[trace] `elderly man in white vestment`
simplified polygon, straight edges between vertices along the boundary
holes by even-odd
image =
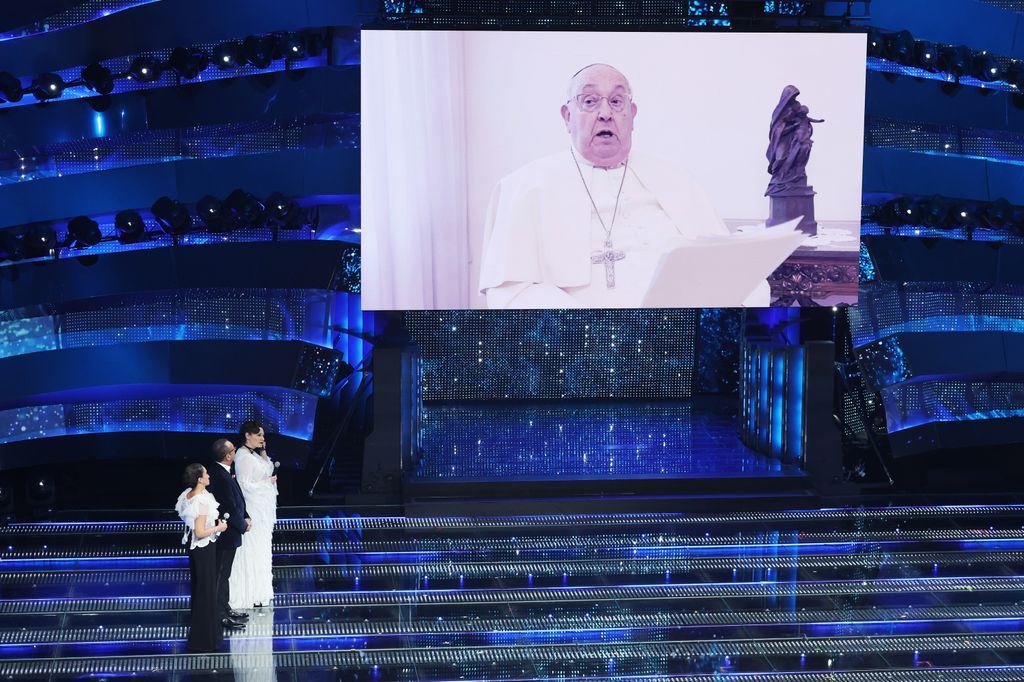
[[[641,306],[661,256],[694,237],[730,234],[703,190],[682,173],[661,160],[632,152],[633,122],[637,112],[629,82],[620,71],[606,64],[591,64],[570,79],[567,102],[560,108],[571,142],[569,149],[530,163],[502,179],[493,192],[488,209],[480,283],[489,308],[608,308]],[[770,293],[765,281],[742,304],[768,306]]]

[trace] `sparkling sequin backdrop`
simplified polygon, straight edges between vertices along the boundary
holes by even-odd
[[[459,311],[406,313],[406,325],[420,347],[423,359],[423,395],[425,400],[463,400],[589,398],[645,399],[684,398],[692,395],[695,334],[698,310],[554,310],[550,311]]]

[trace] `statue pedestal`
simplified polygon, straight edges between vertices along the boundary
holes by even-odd
[[[814,193],[812,188],[808,187],[806,194],[781,195],[774,195],[770,197],[770,214],[766,223],[769,227],[802,216],[804,216],[796,228],[809,235],[817,235],[817,225],[814,213]]]

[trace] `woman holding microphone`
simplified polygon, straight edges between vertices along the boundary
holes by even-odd
[[[206,487],[209,483],[209,476],[202,464],[189,464],[185,471],[184,481],[186,488],[177,499],[175,509],[187,528],[181,544],[188,544],[191,591],[191,618],[187,646],[188,652],[212,652],[221,644],[223,637],[217,614],[217,572],[215,546],[217,535],[227,529],[226,522],[217,518],[219,504]]]
[[[243,536],[230,577],[230,608],[235,609],[260,607],[269,605],[273,596],[272,575],[272,532],[276,520],[277,492],[277,479],[274,462],[270,460],[265,448],[266,443],[263,425],[256,421],[245,421],[240,428],[240,435],[244,445],[238,448],[235,458],[236,479],[243,493],[246,509],[252,520],[252,529]]]

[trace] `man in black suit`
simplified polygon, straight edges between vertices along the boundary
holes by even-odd
[[[227,523],[228,527],[216,541],[217,586],[218,611],[223,627],[230,629],[242,629],[249,615],[231,610],[229,604],[229,580],[236,551],[242,541],[241,535],[251,529],[251,520],[246,511],[244,497],[232,471],[236,448],[228,439],[219,439],[212,444],[215,463],[208,468],[210,482],[207,488],[218,502],[221,516],[226,512],[230,514]]]

